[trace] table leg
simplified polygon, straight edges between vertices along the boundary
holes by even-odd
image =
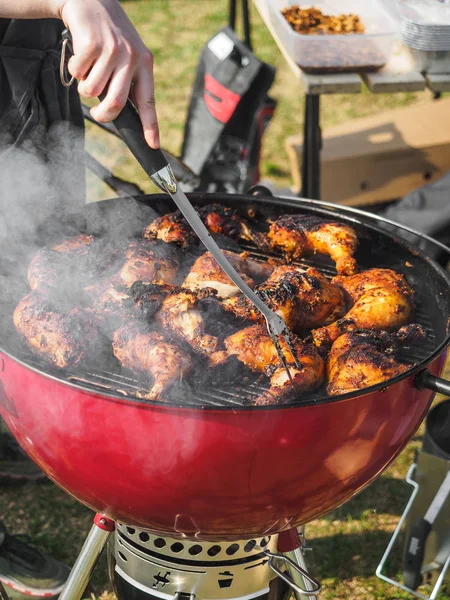
[[[306,198],[316,199],[320,199],[320,162],[321,140],[320,117],[320,95],[315,95],[307,94],[305,98],[304,133],[303,153],[302,162],[302,186],[301,195]]]
[[[230,0],[229,5],[229,27],[234,30],[236,26],[236,0]]]

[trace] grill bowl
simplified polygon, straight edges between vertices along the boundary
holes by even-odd
[[[258,538],[314,519],[342,504],[371,482],[402,450],[426,414],[433,393],[416,387],[414,376],[426,366],[433,375],[438,375],[442,365],[442,353],[447,345],[450,285],[447,275],[433,260],[394,236],[366,223],[334,213],[332,217],[353,223],[362,241],[357,257],[360,267],[389,266],[404,273],[418,292],[418,317],[433,335],[431,343],[410,357],[411,370],[389,382],[361,391],[329,398],[322,392],[286,406],[257,407],[230,401],[225,390],[199,390],[197,402],[189,405],[178,397],[167,403],[146,403],[130,396],[133,388],[113,387],[109,378],[49,372],[5,346],[0,353],[0,413],[27,454],[61,487],[97,511],[122,522],[169,536],[210,540]],[[328,213],[324,204],[289,200],[229,196],[191,196],[194,203],[218,202],[280,214],[287,212]],[[94,211],[114,211],[120,201],[108,201]],[[90,227],[102,227],[107,220],[89,215]],[[164,199],[160,195],[147,198],[153,206]],[[332,273],[332,266],[315,260],[316,265]]]

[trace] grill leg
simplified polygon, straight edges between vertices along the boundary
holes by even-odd
[[[59,597],[59,600],[80,600],[86,588],[93,570],[110,534],[114,531],[115,526],[114,522],[100,514],[97,514],[94,519],[94,523],[87,537],[79,555],[72,569],[64,588]]]
[[[290,529],[279,534],[278,543],[278,551],[291,560],[300,567],[304,571],[308,572],[307,566],[304,557],[304,552],[302,548],[302,542],[297,529]],[[288,565],[287,568],[292,581],[304,590],[313,592],[314,588],[312,583],[298,572]],[[297,600],[303,600],[306,598],[313,599],[317,599],[317,595],[313,593],[310,595],[304,592],[301,595],[294,590],[294,595]]]

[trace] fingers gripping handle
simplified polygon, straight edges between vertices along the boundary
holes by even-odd
[[[161,149],[154,149],[149,146],[145,139],[141,121],[138,112],[130,100],[127,100],[126,104],[119,115],[113,122],[125,143],[146,172],[152,179],[155,183],[165,191],[168,191],[161,183],[158,179],[156,174],[160,171],[166,168],[170,168],[168,163]],[[100,97],[102,101],[106,95],[104,92]],[[173,182],[175,182],[173,175],[172,176]]]
[[[145,139],[141,121],[138,112],[130,100],[127,100],[126,104],[119,115],[114,121],[115,126],[125,143],[146,172],[159,187],[165,191],[176,191],[176,182],[170,167],[161,149],[154,149],[149,146]],[[65,78],[64,74],[66,54],[73,54],[72,41],[71,35],[69,30],[65,29],[62,34],[61,75],[61,80],[65,86],[69,85],[73,82],[74,78],[69,82]],[[107,97],[107,89],[98,97],[102,101]],[[165,169],[168,172],[158,176],[158,173]],[[167,190],[168,186],[175,186],[175,190]]]

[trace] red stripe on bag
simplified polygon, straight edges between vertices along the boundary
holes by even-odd
[[[204,98],[206,106],[213,117],[223,123],[227,123],[233,114],[241,98],[240,95],[230,90],[222,85],[209,74],[205,74],[205,87]]]

